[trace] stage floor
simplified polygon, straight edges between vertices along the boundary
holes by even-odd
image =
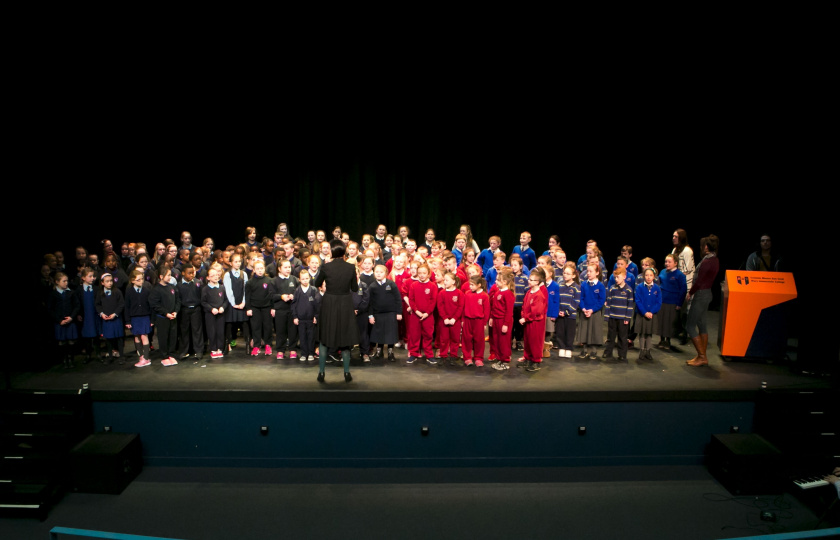
[[[11,373],[11,384],[13,389],[77,389],[88,383],[94,401],[219,401],[362,402],[521,402],[752,400],[764,383],[770,389],[821,389],[830,387],[829,379],[797,374],[795,368],[795,347],[789,351],[789,359],[771,363],[765,361],[723,360],[717,345],[719,313],[710,312],[709,366],[691,367],[684,363],[695,355],[692,345],[677,346],[681,351],[652,350],[653,361],[638,361],[639,349],[630,349],[627,363],[600,358],[603,348],[598,349],[598,360],[557,357],[557,351],[544,360],[540,371],[531,373],[515,366],[522,353],[515,353],[509,371],[497,372],[487,362],[483,368],[465,367],[461,360],[456,367],[444,362],[434,366],[419,361],[410,365],[405,363],[407,354],[404,348],[395,349],[396,362],[376,360],[364,365],[354,350],[351,364],[352,382],[344,383],[340,362],[327,365],[325,385],[315,382],[319,363],[262,356],[251,358],[241,344],[223,359],[211,360],[207,354],[199,364],[190,359],[165,368],[156,357],[151,366],[136,369],[132,342],[128,342],[125,363],[104,365],[97,361],[86,364],[77,359],[72,370],[57,365],[45,371]]]

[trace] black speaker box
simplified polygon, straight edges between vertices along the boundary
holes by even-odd
[[[120,494],[142,470],[142,450],[139,434],[111,433],[97,433],[88,437],[71,450],[70,456],[73,486],[76,491],[90,493]]]
[[[783,455],[776,447],[757,434],[717,434],[712,436],[707,453],[707,466],[710,473],[733,495],[761,495],[782,493],[784,489]]]

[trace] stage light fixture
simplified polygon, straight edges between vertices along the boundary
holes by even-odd
[[[739,426],[735,425],[731,425],[733,426],[730,426],[730,433],[739,433]]]
[[[421,436],[425,436],[424,437],[429,435],[429,427],[427,426],[422,426],[421,429]]]
[[[104,426],[103,429],[104,432],[111,432],[112,429],[111,426]]]
[[[268,435],[268,426],[261,426],[260,429],[260,434],[264,436]]]
[[[579,426],[578,429],[578,434],[582,436],[586,434],[586,427],[584,426]]]

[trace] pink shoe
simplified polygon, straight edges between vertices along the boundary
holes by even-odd
[[[475,361],[475,366],[478,367],[482,367],[484,366],[484,362],[480,359]]]
[[[272,354],[272,350],[270,346],[271,345],[266,345],[264,354],[267,356],[269,356]]]
[[[211,359],[217,359],[222,357],[223,355],[216,351],[212,351],[210,354]]]
[[[150,361],[141,356],[138,362],[133,365],[136,367],[143,367],[151,365]]]
[[[251,352],[251,356],[258,356],[259,352],[259,349],[256,347],[254,347]]]
[[[289,355],[290,359],[297,359],[298,355],[297,355],[296,351],[291,351]]]
[[[464,361],[465,366],[471,366],[473,365],[473,361],[470,359]]]
[[[281,360],[284,359],[284,354],[281,350],[279,353],[278,351],[276,358]]]
[[[170,359],[168,358],[166,358],[160,361],[163,366],[168,366],[172,365]]]
[[[178,363],[178,361],[173,357],[169,357],[170,365],[177,365]]]

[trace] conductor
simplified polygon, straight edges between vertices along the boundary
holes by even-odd
[[[320,287],[322,283],[326,283],[326,290],[321,303],[319,325],[319,335],[320,345],[318,382],[325,382],[325,361],[330,348],[341,348],[345,381],[350,382],[352,377],[349,371],[350,353],[353,346],[359,342],[358,330],[351,293],[358,292],[355,266],[344,261],[345,245],[341,240],[335,239],[330,241],[332,260],[324,265],[312,284],[316,287]]]

